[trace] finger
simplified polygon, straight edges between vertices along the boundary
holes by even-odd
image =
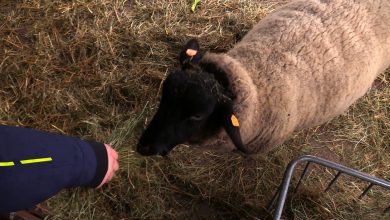
[[[106,144],[106,146],[108,150],[109,154],[111,154],[113,158],[117,160],[118,158],[118,153],[113,149],[111,145]]]
[[[116,160],[118,160],[119,155],[118,154],[114,149],[112,149],[114,158]]]
[[[110,173],[108,177],[106,182],[111,181],[112,177],[113,179],[114,173]]]
[[[115,160],[113,163],[113,169],[115,173],[119,168],[119,164],[118,161]]]

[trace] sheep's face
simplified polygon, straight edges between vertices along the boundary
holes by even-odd
[[[169,74],[163,85],[162,94],[159,109],[144,132],[140,139],[136,150],[143,155],[165,155],[177,145],[185,142],[194,143],[200,142],[216,134],[223,127],[237,148],[243,152],[246,152],[242,142],[239,130],[230,120],[233,114],[233,109],[232,98],[227,88],[227,79],[223,79],[223,74],[218,74],[216,69],[203,67],[199,65],[202,55],[196,40],[190,40],[184,47],[179,56],[180,62],[182,69],[173,73]],[[189,54],[188,49],[192,50]]]
[[[138,146],[137,151],[144,155],[153,155],[157,154],[164,155],[170,151],[175,146],[181,143],[188,142],[197,142],[206,137],[205,131],[214,132],[209,130],[214,130],[218,120],[215,115],[218,104],[218,89],[215,83],[215,79],[207,73],[200,71],[199,72],[186,70],[173,73],[169,75],[163,85],[162,96],[159,108],[140,140]]]

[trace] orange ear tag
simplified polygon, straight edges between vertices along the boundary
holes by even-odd
[[[232,125],[236,127],[239,127],[239,122],[236,116],[234,115],[232,115],[231,118]]]
[[[186,55],[190,57],[192,57],[196,55],[197,54],[197,50],[191,49],[187,49],[186,51]]]

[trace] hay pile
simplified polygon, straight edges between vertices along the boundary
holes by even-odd
[[[285,1],[242,1],[238,0],[224,1],[212,0],[203,2],[193,14],[190,10],[191,1],[174,0],[170,1],[105,0],[85,1],[16,1],[6,0],[0,2],[0,123],[29,127],[113,143],[120,152],[121,171],[111,183],[97,191],[80,189],[65,190],[47,202],[53,213],[52,219],[129,219],[133,218],[154,219],[182,219],[190,217],[194,219],[264,219],[268,217],[265,207],[280,181],[287,163],[295,157],[304,153],[316,154],[348,165],[381,178],[390,179],[390,73],[383,74],[376,82],[372,90],[345,114],[323,126],[300,133],[279,148],[266,155],[261,155],[251,162],[233,154],[215,154],[211,152],[199,152],[184,146],[174,151],[167,160],[159,157],[142,158],[133,151],[137,138],[155,110],[162,81],[171,68],[177,65],[176,56],[181,45],[194,36],[199,38],[204,47],[215,52],[227,50],[247,32],[253,24]],[[300,219],[375,219],[387,218],[380,211],[389,205],[390,192],[375,187],[364,200],[355,200],[366,184],[351,178],[341,178],[336,187],[327,193],[321,193],[334,173],[327,170],[314,168],[304,186],[286,205],[285,217]]]

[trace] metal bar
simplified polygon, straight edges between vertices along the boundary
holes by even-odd
[[[277,199],[279,193],[282,186],[280,185],[277,190],[274,194],[273,198],[272,199],[267,208],[267,211],[270,212],[271,212],[271,210],[275,205],[275,203]]]
[[[375,184],[371,183],[370,184],[359,197],[359,199],[362,199],[374,185]]]
[[[388,189],[390,189],[390,182],[378,178],[342,165],[314,156],[310,155],[303,155],[294,160],[290,162],[284,174],[284,177],[282,183],[282,187],[279,193],[277,201],[277,205],[274,216],[273,220],[279,220],[281,217],[283,211],[284,205],[286,199],[289,186],[292,176],[294,170],[297,164],[304,161],[312,162],[321,165],[338,171],[360,179]]]
[[[340,176],[342,172],[339,171],[336,175],[328,185],[326,189],[325,190],[326,193],[331,187],[338,179]]]
[[[310,161],[309,163],[308,161],[303,171],[297,184],[294,190],[294,192],[297,192],[298,189],[301,184],[302,184],[303,180],[307,173],[309,165],[310,165]]]

